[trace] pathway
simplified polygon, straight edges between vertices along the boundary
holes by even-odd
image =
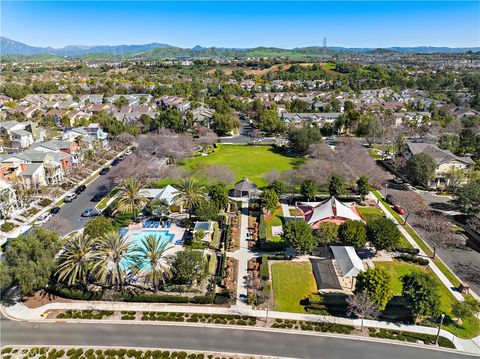
[[[452,294],[458,301],[463,301],[465,300],[463,296],[437,266],[429,256],[419,247],[415,241],[411,236],[396,219],[388,210],[381,201],[378,201],[379,206],[385,214],[387,218],[391,219],[395,223],[402,234],[414,248],[418,248],[420,252],[418,253],[428,259],[430,268],[448,289]],[[374,194],[370,192],[369,197],[377,201],[377,200]]]
[[[236,199],[241,201],[240,238],[239,250],[227,253],[229,256],[238,260],[237,294],[237,300],[235,306],[237,308],[252,308],[246,303],[247,297],[247,290],[245,282],[248,272],[248,260],[253,257],[248,247],[247,235],[248,231],[248,199]]]

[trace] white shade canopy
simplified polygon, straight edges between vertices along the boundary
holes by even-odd
[[[364,271],[364,267],[362,262],[355,251],[354,247],[350,246],[331,246],[332,251],[334,255],[336,262],[340,268],[343,277],[347,278],[350,277],[355,277],[362,271]]]

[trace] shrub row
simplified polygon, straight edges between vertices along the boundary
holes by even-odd
[[[256,326],[256,317],[233,315],[209,314],[201,314],[193,313],[195,314],[175,312],[143,312],[141,319],[145,321],[160,321],[183,322],[193,322],[235,325],[245,325]]]
[[[419,333],[410,332],[406,332],[391,330],[371,328],[368,328],[370,336],[378,338],[396,340],[405,341],[415,343],[418,341],[422,341],[426,344],[434,344],[436,336],[432,335]],[[444,337],[439,337],[439,345],[443,347],[455,349],[455,345],[448,339]]]
[[[398,247],[393,250],[402,253],[404,253],[412,255],[418,255],[420,251],[418,248],[404,247]]]
[[[272,324],[272,328],[295,329],[299,329],[307,331],[327,332],[345,334],[350,334],[354,331],[354,327],[352,326],[330,323],[308,322],[289,320],[276,319],[274,323]]]
[[[42,198],[38,203],[40,206],[44,207],[50,205],[53,201],[50,199],[46,198]]]
[[[100,320],[106,317],[112,316],[115,313],[112,311],[106,311],[102,310],[98,311],[94,310],[65,310],[67,311],[61,313],[57,315],[57,318],[62,319],[95,319]]]
[[[50,287],[49,285],[48,290],[50,293],[60,297],[71,299],[80,300],[100,300],[102,296],[102,292],[95,292],[87,291],[76,288],[68,288],[61,285],[55,285]]]
[[[414,263],[420,265],[425,266],[429,264],[429,262],[427,259],[408,254],[401,254],[398,258],[404,261]]]
[[[196,353],[188,353],[184,351],[145,350],[123,349],[90,349],[72,348],[67,350],[51,348],[36,348],[26,349],[22,350],[23,357],[26,357],[44,359],[66,358],[73,359],[100,359],[123,358],[148,359],[168,359],[172,358],[177,359],[201,359],[219,357],[212,354]],[[5,348],[1,351],[9,350],[8,353],[13,353],[17,351],[17,349]],[[234,358],[230,356],[222,356],[220,357],[227,359]],[[7,356],[11,359],[11,354]],[[7,354],[3,357],[6,358]]]

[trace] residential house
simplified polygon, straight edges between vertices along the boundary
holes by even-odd
[[[215,112],[214,108],[213,110],[207,107],[201,106],[200,107],[190,110],[193,116],[194,121],[203,125],[207,127],[209,127],[212,119]]]
[[[5,147],[9,147],[17,149],[23,149],[27,148],[36,141],[43,141],[45,137],[45,130],[37,125],[33,122],[3,121],[5,122],[0,122],[0,140]]]
[[[463,157],[457,156],[447,150],[443,150],[432,144],[423,142],[412,142],[408,141],[403,152],[403,156],[407,160],[411,159],[414,155],[421,154],[426,154],[432,157],[435,162],[436,167],[435,170],[435,176],[434,180],[424,184],[430,187],[440,188],[449,185],[449,180],[447,175],[449,170],[454,169],[460,169],[465,170],[474,163],[472,159],[468,157]]]
[[[299,126],[308,123],[312,124],[315,123],[322,127],[326,125],[326,124],[333,125],[341,114],[340,112],[324,113],[294,113],[282,112],[281,117],[287,126]]]

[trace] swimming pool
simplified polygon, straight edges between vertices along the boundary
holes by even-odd
[[[131,249],[130,255],[134,256],[140,253],[133,249],[137,247],[144,248],[143,241],[147,236],[152,235],[159,238],[161,244],[168,244],[172,243],[175,235],[171,233],[167,230],[145,230],[144,228],[141,232],[130,237]],[[122,269],[127,269],[132,262],[131,260],[126,260],[121,262]]]

